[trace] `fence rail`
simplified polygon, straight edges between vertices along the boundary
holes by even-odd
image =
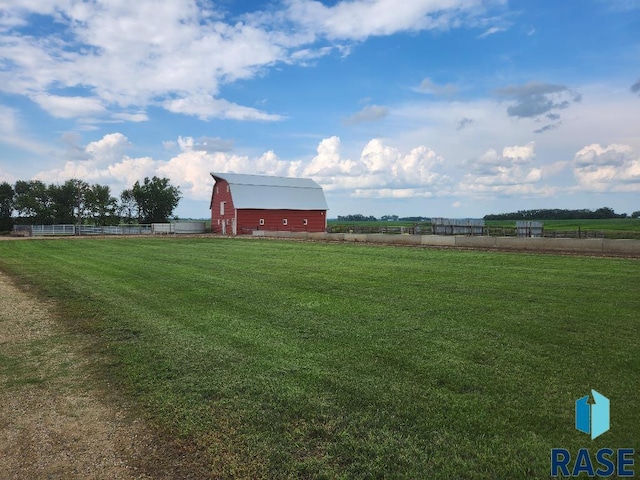
[[[562,230],[542,228],[537,229],[526,227],[518,229],[517,227],[488,225],[483,227],[476,227],[475,235],[480,236],[480,228],[484,229],[481,236],[502,237],[532,237],[589,239],[594,238],[621,239],[640,239],[640,231],[628,230],[600,230],[579,228],[574,230]],[[413,226],[377,226],[340,224],[336,225],[328,224],[327,233],[376,234],[405,234],[428,235],[435,234],[431,224],[421,224]],[[441,231],[437,233],[452,235],[471,235],[472,231]]]
[[[18,225],[13,228],[15,233],[31,236],[56,236],[95,235],[143,235],[152,233],[151,225],[146,224],[136,225],[102,226],[96,226],[65,224],[60,224],[56,225]]]

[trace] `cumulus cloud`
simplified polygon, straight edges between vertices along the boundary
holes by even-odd
[[[458,197],[497,196],[547,196],[557,193],[557,188],[545,185],[543,179],[556,175],[569,166],[566,161],[547,165],[536,165],[536,143],[508,145],[499,150],[491,149],[464,164],[465,175],[457,182],[447,171],[443,157],[427,146],[420,145],[404,152],[380,139],[369,140],[356,156],[344,155],[340,138],[336,136],[326,138],[319,142],[315,156],[311,158],[283,159],[270,150],[256,156],[239,155],[229,151],[202,148],[203,140],[218,142],[218,138],[179,137],[173,144],[180,150],[168,158],[132,157],[127,154],[131,144],[122,133],[113,133],[80,147],[75,135],[64,136],[68,145],[69,157],[63,167],[40,172],[35,178],[50,182],[62,182],[72,177],[111,186],[115,193],[129,187],[136,181],[155,175],[170,178],[173,184],[180,186],[185,199],[207,201],[211,192],[210,171],[310,177],[318,181],[329,194],[338,193],[357,198],[430,198],[454,195]],[[591,145],[577,153],[571,165],[581,188],[596,191],[610,190],[635,191],[640,188],[640,159],[630,147],[622,145],[601,146]]]
[[[364,122],[369,122],[378,120],[383,118],[388,115],[388,108],[383,106],[375,105],[368,105],[361,109],[361,110],[345,119],[344,123],[347,125],[353,125],[358,124]]]
[[[0,91],[27,96],[52,115],[62,118],[97,117],[102,120],[145,121],[147,107],[160,106],[172,112],[196,116],[202,119],[221,118],[240,120],[278,121],[281,115],[234,103],[220,96],[220,86],[240,80],[252,78],[279,64],[305,65],[333,52],[346,55],[352,47],[346,42],[405,31],[459,27],[467,18],[486,13],[481,0],[422,0],[398,3],[394,0],[368,0],[340,1],[330,6],[311,0],[298,0],[261,5],[266,10],[243,14],[242,20],[227,18],[226,12],[217,5],[204,6],[197,0],[176,0],[159,3],[155,0],[118,0],[107,2],[4,2],[0,23],[2,38],[0,45]],[[30,17],[33,13],[47,18],[56,26],[35,37],[30,26]]]
[[[329,177],[343,175],[358,175],[364,173],[365,169],[354,161],[347,159],[343,159],[340,152],[341,142],[339,137],[335,136],[321,140],[317,148],[317,154],[307,166],[304,171],[305,175],[316,177]]]
[[[517,145],[504,147],[501,153],[494,149],[490,149],[481,156],[465,163],[468,172],[463,178],[459,186],[461,194],[480,194],[503,195],[509,196],[514,195],[549,195],[554,190],[550,187],[538,185],[543,177],[543,168],[534,165],[535,151],[535,143],[531,142],[525,145]]]
[[[401,198],[410,196],[427,197],[439,194],[451,184],[451,178],[441,172],[443,158],[425,146],[418,146],[404,153],[378,139],[369,140],[357,158],[342,156],[340,139],[336,136],[323,139],[317,146],[317,154],[311,159],[283,160],[274,151],[267,151],[258,156],[237,155],[229,151],[209,151],[198,146],[201,139],[190,137],[179,137],[175,143],[181,151],[167,160],[148,157],[132,158],[126,154],[131,142],[121,133],[114,133],[81,147],[75,143],[79,139],[73,135],[66,138],[71,155],[66,161],[63,167],[40,172],[35,177],[48,182],[62,182],[70,178],[78,178],[111,186],[115,192],[131,187],[135,181],[155,175],[170,178],[173,184],[180,186],[185,198],[195,200],[205,200],[210,194],[211,184],[210,171],[287,176],[302,176],[314,178],[328,191],[344,192],[354,197]],[[71,152],[71,145],[77,148]]]
[[[340,140],[337,136],[322,140],[318,147],[317,154],[302,171],[303,175],[313,177],[328,190],[351,190],[353,195],[360,197],[396,197],[404,195],[399,191],[407,191],[411,189],[430,195],[447,187],[451,179],[440,170],[444,159],[432,150],[424,146],[413,148],[409,153],[404,154],[394,147],[387,145],[380,139],[373,139],[368,142],[357,159],[344,158],[340,151]]]
[[[63,182],[71,178],[78,178],[90,182],[112,181],[116,182],[127,181],[135,176],[129,173],[129,167],[135,163],[124,154],[130,144],[127,138],[120,133],[107,134],[99,140],[90,143],[85,146],[78,145],[79,137],[74,134],[64,134],[62,140],[66,147],[65,149],[66,161],[63,167],[39,172],[34,177],[46,182]],[[143,162],[136,161],[135,165],[140,166]]]
[[[627,145],[613,144],[603,148],[599,143],[586,146],[575,154],[572,164],[574,174],[579,184],[580,189],[597,192],[614,191],[621,191],[640,192],[640,155]]]

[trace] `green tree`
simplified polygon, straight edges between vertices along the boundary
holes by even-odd
[[[142,184],[138,181],[136,181],[131,191],[138,208],[138,215],[140,222],[145,223],[166,222],[172,215],[174,210],[177,206],[181,197],[179,188],[171,185],[168,178],[159,178],[155,176],[150,180],[147,176]]]
[[[52,224],[51,211],[51,200],[47,186],[42,182],[38,180],[30,181],[17,181],[14,188],[16,196],[15,197],[14,209],[18,212],[20,219],[28,224]]]
[[[121,192],[119,205],[118,208],[118,212],[122,220],[126,223],[133,223],[134,219],[138,221],[140,216],[138,207],[132,191],[131,189]]]
[[[12,231],[13,226],[13,216],[15,192],[12,186],[6,182],[0,183],[0,232]]]
[[[50,200],[49,210],[52,223],[57,224],[71,224],[75,222],[74,208],[75,198],[77,196],[75,187],[71,181],[67,181],[62,185],[58,185],[52,184],[48,186],[48,193]]]
[[[117,199],[111,196],[110,187],[97,184],[93,184],[85,193],[85,202],[87,213],[93,219],[94,224],[103,226],[109,224],[117,223],[116,213],[117,211]]]

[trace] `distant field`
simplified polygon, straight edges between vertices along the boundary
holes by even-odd
[[[600,231],[609,230],[623,231],[640,232],[640,219],[632,219],[602,219],[598,220],[594,219],[570,220],[542,220],[545,229],[558,230],[576,230],[580,228],[584,230],[596,230]],[[485,223],[491,226],[514,226],[516,221],[500,220],[490,220]]]
[[[640,219],[606,219],[598,220],[584,219],[582,220],[542,220],[546,234],[555,232],[560,235],[576,236],[579,230],[583,236],[601,234],[608,238],[635,238],[640,239]],[[333,220],[328,220],[328,227],[337,231],[346,231],[350,228],[356,230],[361,229],[367,231],[377,231],[382,228],[397,229],[396,227],[414,227],[418,222],[400,222],[374,221],[352,222]],[[494,227],[505,227],[505,234],[515,234],[516,220],[488,220],[485,225],[492,227],[491,235],[500,235],[501,231],[496,231]],[[419,222],[423,232],[430,232],[431,224],[427,222]]]
[[[152,419],[210,454],[213,475],[240,478],[548,478],[550,449],[639,447],[640,425],[637,392],[640,375],[639,265],[638,260],[501,253],[240,239],[121,238],[115,239],[0,241],[0,268],[62,304],[61,323],[96,338],[96,351],[89,354],[96,368],[96,382],[108,381]],[[574,429],[574,402],[594,388],[611,399],[611,431],[594,440]]]

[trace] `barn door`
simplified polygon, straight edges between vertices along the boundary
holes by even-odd
[[[232,224],[232,233],[234,236],[237,235],[237,230],[236,219],[234,218],[231,220]]]
[[[225,235],[226,235],[226,220],[223,219],[222,222],[221,227],[222,225],[222,234]]]

